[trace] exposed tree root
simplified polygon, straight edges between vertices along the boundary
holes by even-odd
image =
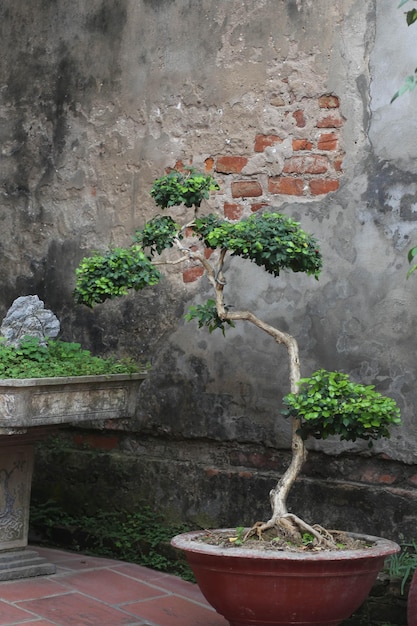
[[[245,535],[244,540],[248,539],[256,535],[259,540],[263,540],[263,534],[267,531],[272,529],[286,540],[295,543],[301,543],[304,534],[308,532],[315,540],[315,544],[321,548],[328,549],[335,549],[337,546],[336,541],[330,532],[319,525],[311,525],[292,513],[288,513],[276,519],[272,518],[266,522],[258,522],[253,525]]]

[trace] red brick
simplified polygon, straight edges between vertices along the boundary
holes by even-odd
[[[341,155],[336,158],[334,162],[334,167],[337,172],[341,172],[342,171],[343,163],[343,159],[344,159],[343,155]]]
[[[239,478],[252,479],[253,479],[253,473],[252,473],[248,471],[239,471],[237,475],[238,475]]]
[[[218,157],[216,164],[216,171],[220,173],[228,174],[233,173],[240,173],[249,160],[245,157],[239,156],[228,156],[226,155]]]
[[[343,126],[343,119],[338,115],[328,115],[324,117],[317,121],[316,126],[318,128],[339,128]]]
[[[293,139],[292,142],[292,147],[294,151],[311,150],[312,148],[312,144],[309,140],[305,139]]]
[[[335,191],[339,188],[339,180],[323,179],[317,179],[315,180],[311,180],[309,183],[310,190],[313,195],[323,195]]]
[[[302,179],[290,177],[276,177],[274,178],[270,178],[268,184],[268,191],[273,194],[292,195],[301,196],[304,192],[304,182]]]
[[[239,204],[229,203],[226,202],[224,205],[224,213],[225,217],[231,220],[239,220],[242,216],[243,211],[243,207]]]
[[[397,476],[390,474],[385,473],[381,473],[376,469],[370,468],[364,472],[361,478],[363,482],[371,483],[392,484],[397,481]]]
[[[214,160],[212,157],[208,157],[205,161],[205,171],[208,173],[213,171],[214,164]]]
[[[306,124],[304,113],[302,110],[298,110],[293,113],[293,116],[296,122],[297,127],[303,128]]]
[[[338,108],[340,104],[339,98],[337,96],[333,95],[323,95],[318,100],[320,109],[321,108]]]
[[[169,168],[169,171],[176,170],[180,171],[184,171],[185,166],[182,160],[177,160],[173,168]]]
[[[114,449],[118,447],[119,440],[117,435],[108,436],[97,434],[75,434],[73,440],[76,445],[87,445],[95,449],[110,450]]]
[[[319,150],[325,150],[327,151],[336,150],[338,143],[338,136],[334,133],[322,133],[319,139],[317,146]]]
[[[326,156],[320,155],[308,155],[304,156],[295,156],[288,159],[285,162],[283,171],[286,173],[315,174],[325,173],[328,169],[329,162]]]
[[[185,283],[189,283],[194,282],[200,278],[203,275],[204,271],[203,267],[199,265],[185,269],[183,272],[183,282]]]
[[[258,181],[249,180],[247,181],[240,181],[232,182],[231,187],[232,193],[232,197],[236,198],[239,197],[256,197],[262,195],[262,187]]]
[[[206,468],[205,471],[206,475],[209,477],[217,476],[220,474],[220,470],[216,468]]]
[[[211,248],[205,247],[204,250],[204,256],[207,260],[208,259],[211,257],[215,250]]]
[[[255,203],[251,205],[251,210],[252,212],[256,212],[262,208],[269,205],[266,203],[262,203],[263,202],[259,203]]]
[[[282,143],[282,139],[278,136],[273,134],[269,135],[258,134],[255,139],[254,150],[256,152],[263,152],[266,148],[271,146],[277,143]]]

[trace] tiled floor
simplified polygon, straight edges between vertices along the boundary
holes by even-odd
[[[114,560],[84,556],[79,554],[44,548],[35,548],[41,555],[57,566],[57,574],[14,581],[0,582],[0,626],[217,626],[228,626],[226,620],[209,607],[197,587],[176,577],[151,570],[141,566]]]

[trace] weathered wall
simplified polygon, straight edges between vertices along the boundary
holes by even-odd
[[[1,151],[0,248],[3,282],[0,304],[3,313],[18,294],[37,293],[61,318],[64,338],[79,339],[102,353],[113,351],[152,358],[153,372],[142,387],[137,420],[110,443],[115,452],[100,455],[103,471],[117,459],[123,469],[126,492],[148,497],[187,517],[234,523],[239,514],[229,513],[215,490],[228,497],[233,484],[243,485],[250,505],[266,515],[265,494],[288,456],[289,428],[279,417],[280,397],[288,391],[286,354],[256,330],[240,325],[225,340],[178,321],[193,298],[204,299],[209,289],[191,265],[180,275],[170,272],[158,287],[90,311],[72,304],[73,272],[80,257],[91,249],[129,242],[132,231],[156,211],[148,194],[152,180],[179,161],[211,171],[222,186],[209,205],[233,220],[271,204],[298,219],[320,239],[325,265],[320,282],[298,275],[272,280],[257,268],[232,262],[227,301],[255,308],[259,315],[293,333],[301,342],[303,374],[317,367],[340,368],[394,396],[403,407],[404,425],[389,442],[378,444],[370,457],[366,446],[311,443],[312,458],[293,498],[310,518],[313,500],[328,503],[331,518],[360,526],[359,504],[364,502],[368,517],[364,525],[392,535],[398,529],[410,534],[415,494],[417,428],[414,421],[415,390],[414,285],[406,282],[406,251],[415,234],[414,132],[402,121],[412,105],[411,97],[389,106],[400,67],[393,51],[404,43],[403,17],[390,0],[200,0],[103,0],[24,3],[20,0],[4,0],[1,7],[0,122]],[[86,451],[65,461],[81,480],[95,455]],[[376,508],[375,493],[388,508],[385,517]],[[38,490],[49,468],[39,464]],[[329,483],[321,468],[327,466],[335,482]],[[311,498],[305,493],[312,480],[314,485]],[[55,492],[62,490],[55,472]],[[87,488],[85,502],[95,497]]]

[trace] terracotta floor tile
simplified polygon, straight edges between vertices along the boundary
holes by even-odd
[[[31,621],[17,622],[13,622],[13,626],[57,626],[57,622],[52,622],[45,620],[37,620],[35,621]]]
[[[155,584],[158,584],[155,582],[166,578],[169,574],[155,570],[150,569],[140,565],[126,562],[113,562],[111,569],[125,574],[137,579]]]
[[[107,603],[112,604],[118,604],[135,601],[143,599],[160,597],[167,594],[167,592],[158,588],[108,569],[101,569],[95,571],[93,576],[91,572],[82,572],[66,576],[61,579],[62,583],[81,592]]]
[[[41,547],[35,547],[35,550],[44,558],[60,567],[67,568],[74,570],[81,570],[94,568],[107,567],[118,564],[123,562],[116,560],[100,557],[87,556],[82,554],[71,552],[67,552]]]
[[[7,602],[0,601],[0,626],[10,626],[10,624],[14,624],[19,623],[19,621],[27,620],[34,617],[33,613],[27,611],[11,605],[6,603]]]
[[[46,577],[39,577],[35,578],[32,578],[0,583],[0,598],[12,602],[39,598],[65,592],[68,589],[62,585],[57,581],[52,578]]]
[[[204,603],[205,599],[197,585],[183,580],[176,576],[152,570],[133,564],[126,563],[120,566],[112,567],[112,570],[129,576],[135,579],[147,582],[152,585],[166,590],[169,592],[184,596],[193,600]]]
[[[60,626],[130,626],[138,624],[125,612],[108,606],[95,600],[93,600],[75,592],[62,595],[21,602],[19,606],[40,616],[40,617],[48,619]]]
[[[158,626],[228,626],[228,622],[222,617],[209,608],[203,606],[187,600],[183,598],[172,595],[153,600],[124,605],[124,609],[132,614],[148,620]]]

